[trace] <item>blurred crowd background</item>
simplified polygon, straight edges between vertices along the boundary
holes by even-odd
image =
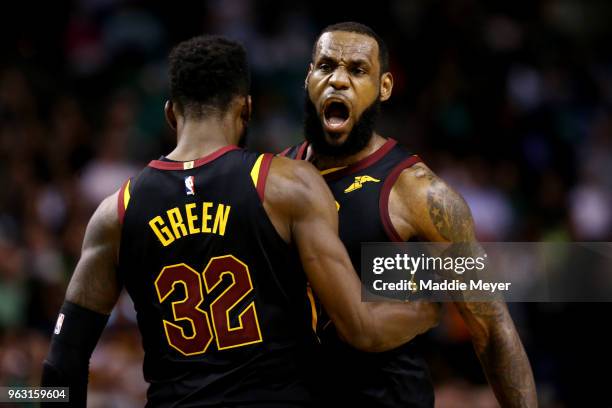
[[[250,127],[250,147],[275,153],[302,139],[303,85],[313,41],[324,25],[352,19],[370,25],[388,42],[395,85],[391,101],[385,105],[377,130],[409,146],[465,197],[474,214],[479,238],[484,241],[612,241],[612,4],[604,1],[537,0],[533,1],[419,0],[379,0],[375,2],[340,2],[225,0],[162,2],[115,0],[80,0],[53,2],[21,1],[4,6],[0,18],[0,272],[0,385],[37,385],[50,334],[69,278],[78,259],[85,226],[96,205],[150,160],[170,151],[175,138],[163,119],[163,105],[167,95],[166,58],[171,45],[200,33],[219,33],[242,41],[247,46],[253,77],[254,118]],[[532,304],[509,305],[534,368],[542,407],[611,406],[609,335],[605,329],[611,307],[606,304]],[[90,407],[141,407],[146,389],[141,370],[142,352],[130,300],[123,296],[91,361]],[[472,349],[468,334],[451,307],[440,327],[428,335],[426,349],[436,387],[437,407],[482,408],[496,406]]]

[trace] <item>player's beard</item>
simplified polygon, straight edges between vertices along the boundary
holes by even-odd
[[[306,92],[304,107],[304,135],[307,141],[311,144],[314,151],[320,155],[335,157],[347,157],[356,154],[366,147],[374,132],[374,127],[380,112],[380,99],[377,97],[372,104],[365,109],[355,123],[348,136],[345,142],[340,145],[331,145],[326,141],[325,134],[319,113]]]

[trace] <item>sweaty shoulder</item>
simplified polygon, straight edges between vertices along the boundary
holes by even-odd
[[[389,202],[389,213],[392,224],[402,239],[406,240],[416,237],[425,241],[459,241],[470,240],[474,239],[473,222],[470,210],[463,198],[427,166],[423,163],[418,163],[413,166],[402,171],[391,191]]]
[[[276,157],[272,159],[265,190],[264,207],[277,231],[286,242],[291,242],[291,227],[294,220],[305,212],[336,212],[332,194],[317,170],[312,164],[306,161],[298,160],[298,161],[282,157]]]
[[[119,195],[120,191],[117,191],[104,199],[93,214],[88,224],[83,243],[83,251],[88,250],[97,250],[104,249],[110,261],[115,265],[118,261],[118,257],[121,234],[121,226],[120,215],[118,209]]]
[[[92,238],[95,243],[101,242],[110,243],[114,245],[118,245],[118,240],[121,228],[119,218],[118,210],[119,190],[103,200],[98,207],[92,216],[87,226],[87,230],[90,234],[90,236],[85,238]]]

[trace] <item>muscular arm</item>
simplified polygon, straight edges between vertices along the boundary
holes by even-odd
[[[120,238],[120,227],[117,212],[117,192],[104,200],[99,206],[90,220],[86,230],[80,259],[73,274],[66,293],[66,300],[85,308],[103,314],[110,314],[117,300],[121,290],[116,273],[117,257]]]
[[[81,407],[86,405],[89,360],[110,313],[120,293],[120,288],[115,271],[120,232],[116,209],[117,193],[102,202],[91,219],[86,230],[81,256],[69,285],[60,318],[53,335],[48,355],[44,362],[41,382],[41,386],[70,387],[70,402],[67,406]],[[43,408],[49,404],[43,403]]]
[[[427,304],[417,303],[408,304],[394,303],[361,303],[361,284],[345,249],[338,236],[338,218],[332,194],[314,167],[305,162],[274,158],[267,184],[264,204],[276,228],[286,241],[292,241],[298,248],[303,266],[311,285],[334,323],[340,335],[355,347],[369,351],[382,351],[394,348],[408,341],[437,323],[437,308]]]
[[[471,334],[474,348],[498,400],[503,407],[537,407],[537,398],[534,379],[529,362],[511,317],[504,302],[498,300],[489,302],[459,302],[455,303]],[[412,168],[404,171],[398,180],[390,198],[392,219],[401,235],[416,235],[426,241],[439,242],[472,242],[476,240],[471,212],[462,197],[451,189],[424,165],[418,164]],[[402,197],[412,197],[416,198],[408,209]]]

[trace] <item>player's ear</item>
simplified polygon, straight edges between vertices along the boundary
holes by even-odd
[[[251,95],[247,95],[244,100],[244,103],[241,110],[241,116],[242,120],[246,123],[250,121],[252,112],[252,100]]]
[[[172,101],[171,100],[167,100],[165,104],[164,111],[166,120],[168,124],[171,128],[172,130],[176,131],[177,127],[177,120],[174,111],[174,105]]]
[[[391,97],[393,86],[393,78],[391,72],[386,72],[382,74],[380,84],[380,101],[383,102],[387,100]]]
[[[308,87],[309,79],[313,70],[313,66],[312,61],[309,65],[309,67],[304,83],[304,89],[307,89]]]

